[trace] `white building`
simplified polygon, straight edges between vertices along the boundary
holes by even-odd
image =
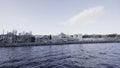
[[[71,36],[74,38],[72,39],[78,39],[78,41],[82,41],[82,34],[75,34]]]

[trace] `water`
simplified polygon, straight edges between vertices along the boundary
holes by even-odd
[[[43,46],[39,46],[21,47],[10,47],[4,48],[6,47],[0,47],[0,68],[120,68],[120,43],[102,43],[100,44],[77,44],[63,45]]]

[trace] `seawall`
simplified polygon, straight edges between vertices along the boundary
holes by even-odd
[[[70,42],[56,43],[15,43],[7,44],[3,43],[5,44],[0,44],[0,47],[17,47],[30,46],[42,46],[55,45],[59,45],[72,44],[88,44],[101,43],[120,43],[120,41],[81,41],[79,42]]]

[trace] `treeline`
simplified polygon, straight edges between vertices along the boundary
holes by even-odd
[[[120,35],[116,34],[112,34],[102,35],[98,35],[94,34],[92,35],[83,35],[82,38],[98,38],[111,37],[120,37]]]

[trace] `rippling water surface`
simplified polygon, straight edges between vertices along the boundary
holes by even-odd
[[[120,43],[104,43],[100,44],[79,44],[61,45],[56,45],[50,46],[52,45],[46,46],[39,46],[21,47],[10,47],[4,48],[6,47],[0,47],[0,68],[120,68]]]

